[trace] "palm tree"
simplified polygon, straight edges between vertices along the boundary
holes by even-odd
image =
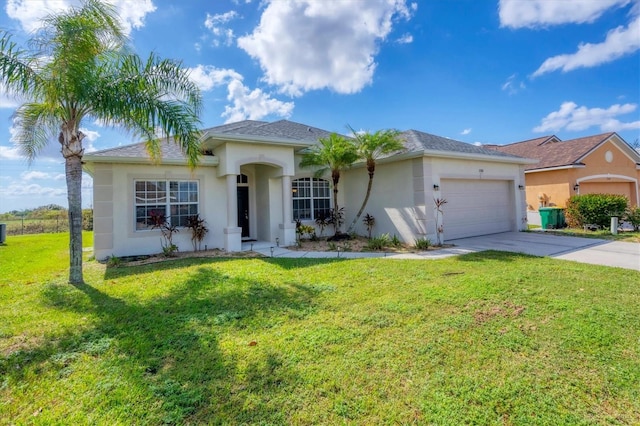
[[[349,226],[347,232],[351,233],[357,222],[361,216],[367,204],[370,197],[376,165],[376,160],[385,155],[401,150],[404,146],[400,137],[400,132],[396,130],[379,130],[372,134],[368,132],[362,133],[358,133],[351,128],[350,129],[355,138],[355,142],[358,154],[360,159],[365,161],[369,177],[366,194],[362,204],[358,212]]]
[[[179,62],[163,59],[152,53],[146,61],[131,52],[114,8],[97,0],[84,0],[79,7],[45,17],[41,29],[34,34],[28,45],[30,50],[24,50],[11,40],[11,34],[0,31],[0,82],[12,93],[27,100],[16,110],[14,124],[17,129],[16,141],[22,152],[31,163],[47,144],[56,139],[61,145],[61,151],[65,161],[70,230],[70,260],[69,283],[77,284],[83,283],[82,264],[82,232],[81,195],[83,142],[84,134],[79,130],[84,120],[98,120],[109,125],[123,128],[148,141],[147,148],[152,158],[157,160],[160,154],[158,134],[171,135],[184,151],[191,167],[195,167],[199,154],[199,116],[202,104],[200,92]]]
[[[333,132],[328,138],[320,138],[318,144],[312,146],[308,151],[304,153],[299,167],[317,167],[314,177],[320,177],[330,170],[331,175],[333,194],[333,210],[335,213],[339,212],[337,197],[338,193],[338,185],[341,175],[341,171],[350,166],[357,160],[358,156],[355,146],[352,141]],[[336,226],[336,234],[339,234],[339,226]]]

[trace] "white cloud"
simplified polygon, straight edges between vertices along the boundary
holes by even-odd
[[[470,134],[472,130],[471,128],[466,128],[468,129],[464,129],[460,134],[462,135],[466,135]]]
[[[205,65],[199,65],[194,68],[189,68],[189,76],[198,86],[203,91],[208,91],[217,86],[220,86],[226,84],[231,80],[241,80],[243,79],[242,75],[232,69],[223,69]]]
[[[251,91],[238,80],[233,80],[228,86],[228,94],[227,99],[232,102],[232,106],[226,106],[222,116],[227,118],[226,123],[238,121],[246,119],[258,120],[268,115],[274,114],[283,117],[290,117],[294,107],[294,102],[284,102],[271,98],[269,94],[265,93],[259,89],[255,89]]]
[[[80,130],[85,136],[82,142],[85,152],[86,153],[97,151],[94,143],[100,136],[100,132],[90,130],[85,128],[80,128]]]
[[[238,38],[238,46],[259,62],[265,74],[264,79],[267,83],[278,86],[282,92],[296,97],[307,91],[327,88],[343,94],[355,93],[371,83],[376,66],[375,59],[379,47],[378,42],[386,40],[392,29],[395,18],[410,19],[417,7],[416,2],[408,6],[406,0],[390,0],[383,2],[364,2],[360,0],[344,0],[332,3],[330,8],[323,2],[311,0],[296,0],[292,1],[270,1],[264,10],[260,23],[251,34]]]
[[[549,114],[541,120],[541,124],[533,129],[534,132],[557,132],[561,130],[576,131],[586,130],[591,127],[600,127],[601,131],[605,132],[612,131],[620,131],[636,129],[640,129],[640,120],[629,122],[622,122],[615,117],[631,113],[636,110],[637,104],[615,104],[606,109],[600,108],[588,108],[584,106],[579,106],[573,102],[563,102],[560,109]]]
[[[230,11],[222,14],[211,15],[207,13],[205,21],[205,27],[209,29],[214,38],[213,43],[216,47],[222,43],[228,46],[232,44],[235,36],[233,30],[224,26],[227,23],[238,17],[238,13],[234,11]]]
[[[635,52],[640,49],[640,17],[636,17],[627,27],[620,26],[608,32],[607,36],[603,42],[594,44],[588,43],[583,43],[578,46],[577,52],[570,54],[565,54],[559,55],[546,59],[540,67],[533,73],[533,77],[539,76],[546,73],[558,70],[565,72],[584,67],[593,67],[605,63],[610,62],[621,57]]]
[[[205,65],[199,65],[189,70],[191,79],[204,91],[212,90],[213,88],[226,85],[228,92],[227,98],[232,104],[226,106],[222,116],[227,118],[226,122],[232,122],[247,119],[260,119],[268,115],[274,114],[283,117],[290,117],[294,107],[294,102],[285,102],[272,98],[270,94],[266,93],[259,89],[250,90],[243,83],[243,76],[234,70],[230,69],[222,69]]]
[[[406,33],[396,40],[397,43],[402,44],[409,44],[413,42],[413,35]]]
[[[43,172],[39,171],[28,171],[21,173],[21,177],[24,181],[39,180],[50,179],[52,176],[48,173]]]
[[[0,187],[0,194],[7,197],[17,197],[21,196],[38,197],[52,197],[66,195],[66,188],[58,187],[60,188],[42,186],[34,183],[26,184],[23,182],[15,182],[5,187]],[[38,202],[42,202],[39,199]]]
[[[513,28],[528,28],[569,23],[591,23],[601,16],[607,10],[614,7],[621,7],[629,4],[632,0],[515,0],[499,0],[499,14],[501,26]]]
[[[517,74],[512,74],[501,87],[502,90],[508,92],[509,95],[513,95],[525,89],[526,85],[522,81],[518,82],[517,79]]]
[[[21,154],[19,149],[18,148],[14,146],[10,147],[4,146],[0,146],[0,159],[15,160],[24,160],[24,158]]]
[[[42,19],[47,15],[65,10],[72,6],[77,6],[81,3],[77,0],[8,0],[5,9],[8,16],[12,19],[19,21],[22,27],[25,32],[31,32],[38,29]],[[115,6],[120,17],[124,29],[127,34],[131,33],[132,28],[140,28],[144,26],[144,19],[147,14],[156,10],[152,0],[110,0],[109,2]]]

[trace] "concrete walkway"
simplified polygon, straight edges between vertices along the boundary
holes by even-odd
[[[538,256],[543,256],[586,263],[618,267],[640,271],[640,243],[621,242],[598,239],[551,235],[543,232],[509,232],[504,233],[447,241],[455,247],[426,252],[397,254],[393,253],[327,252],[293,251],[282,247],[273,246],[267,242],[251,242],[243,243],[242,250],[252,250],[268,257],[309,258],[378,258],[401,259],[439,259],[464,254],[488,250],[492,250],[522,253]]]

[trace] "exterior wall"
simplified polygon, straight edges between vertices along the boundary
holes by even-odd
[[[386,233],[392,236],[396,235],[402,240],[411,244],[417,236],[425,236],[427,231],[424,219],[424,198],[423,167],[422,158],[387,163],[378,163],[376,168],[371,195],[362,217],[368,213],[375,217],[376,222],[373,231],[374,235]],[[345,229],[352,221],[360,207],[365,195],[368,182],[368,174],[366,168],[358,167],[344,172],[342,180],[342,192],[346,201],[345,208]],[[361,218],[355,229],[358,234],[363,235],[368,234],[366,228]],[[417,188],[418,199],[414,196]]]
[[[372,193],[364,213],[372,214],[376,220],[374,234],[388,233],[397,236],[407,243],[412,243],[416,238],[425,237],[433,241],[437,240],[435,221],[434,199],[441,197],[440,191],[434,191],[434,184],[439,184],[441,179],[476,179],[501,180],[509,182],[510,195],[514,202],[512,218],[510,226],[511,231],[526,229],[526,216],[525,193],[517,187],[524,184],[524,168],[518,164],[500,163],[485,161],[425,157],[386,163],[378,163],[374,179]],[[344,197],[349,202],[345,205],[347,222],[349,224],[359,208],[366,191],[368,176],[365,168],[355,168],[345,172],[342,185]],[[356,229],[359,234],[366,234],[366,229],[363,223],[358,223]]]
[[[94,251],[96,259],[102,260],[110,256],[123,256],[161,253],[162,234],[159,230],[135,231],[134,180],[183,180],[197,180],[199,184],[199,212],[201,217],[205,219],[209,231],[202,243],[202,247],[215,248],[223,248],[223,239],[222,230],[226,223],[226,191],[225,180],[217,177],[213,167],[200,167],[192,173],[184,166],[127,165],[117,164],[110,165],[96,164],[94,175],[94,211],[96,215],[94,219]],[[174,242],[181,251],[193,251],[190,230],[181,228],[174,236]]]
[[[566,202],[574,193],[573,189],[573,185],[568,183],[573,180],[569,177],[575,174],[575,169],[563,169],[544,172],[529,173],[525,175],[526,185],[526,199],[527,209],[531,211],[538,211],[538,207],[551,207],[556,206],[565,208]]]

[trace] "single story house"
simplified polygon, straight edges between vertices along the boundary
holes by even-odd
[[[84,169],[93,177],[94,251],[96,258],[149,254],[160,252],[160,230],[152,228],[152,216],[161,210],[174,225],[183,226],[189,216],[197,214],[206,221],[209,231],[202,243],[203,247],[239,251],[246,240],[267,241],[285,246],[295,243],[295,219],[314,226],[316,216],[328,213],[332,206],[330,180],[313,177],[315,171],[298,167],[303,151],[331,132],[286,120],[271,122],[246,120],[203,130],[201,162],[195,170],[190,170],[179,147],[167,140],[161,144],[162,157],[158,164],[151,163],[143,142],[85,154]],[[409,243],[420,237],[437,241],[437,226],[442,225],[442,240],[507,231],[526,229],[526,210],[524,192],[524,170],[533,160],[413,130],[401,133],[406,149],[378,161],[372,193],[366,211],[377,219],[373,234],[390,233]],[[363,165],[356,165],[343,173],[339,189],[339,206],[344,208],[347,225],[353,219],[365,195],[368,175]],[[176,234],[173,241],[181,251],[192,251],[191,233],[186,229]],[[446,198],[442,216],[436,215],[435,198]],[[359,223],[359,233],[365,234],[364,225]]]
[[[553,135],[501,146],[486,146],[504,153],[540,160],[535,164],[528,164],[525,168],[526,194],[527,205],[529,212],[537,212],[539,207],[556,206],[565,207],[567,199],[576,194],[605,193],[623,195],[627,197],[631,205],[639,205],[640,154],[635,150],[615,132],[601,134],[564,141]]]

